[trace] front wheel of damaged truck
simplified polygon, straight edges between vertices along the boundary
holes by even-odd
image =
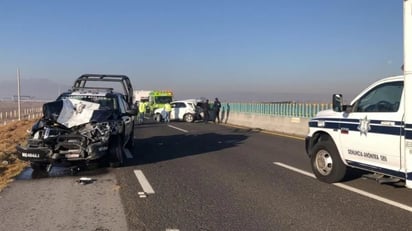
[[[311,163],[312,169],[315,175],[320,181],[328,183],[333,183],[341,181],[345,176],[347,169],[346,165],[342,162],[335,144],[327,137],[322,137],[320,141],[313,147],[311,155]]]
[[[133,126],[131,134],[130,134],[128,142],[126,144],[126,148],[127,148],[131,151],[133,150],[134,144],[134,126]]]
[[[34,172],[35,171],[42,171],[47,172],[48,168],[49,163],[48,165],[48,163],[40,162],[30,162],[30,165]]]
[[[118,167],[122,166],[124,161],[123,156],[122,144],[120,136],[113,136],[109,142],[109,165],[112,167]]]
[[[32,175],[31,175],[33,179],[36,178],[41,178],[48,177],[49,173],[51,169],[51,165],[49,163],[41,162],[30,162],[30,165],[32,169]]]

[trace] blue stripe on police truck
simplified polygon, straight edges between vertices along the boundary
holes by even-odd
[[[320,118],[321,119],[312,120],[308,123],[310,127],[315,127],[331,129],[337,129],[344,128],[350,131],[359,131],[358,127],[359,125],[359,120],[355,119],[328,120]],[[404,130],[402,126],[401,126],[403,122],[399,121],[394,121],[394,125],[389,126],[380,124],[383,122],[388,122],[381,120],[371,120],[369,124],[371,129],[367,133],[372,133],[392,135],[404,135]],[[318,121],[322,121],[324,124],[324,126],[318,126]],[[412,139],[412,129],[409,134]]]
[[[405,139],[412,139],[412,130],[406,129],[404,131]]]

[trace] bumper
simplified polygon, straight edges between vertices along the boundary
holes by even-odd
[[[99,142],[91,144],[84,148],[80,146],[74,145],[69,148],[67,144],[65,145],[57,145],[58,149],[53,151],[52,149],[45,147],[29,147],[17,146],[16,148],[19,160],[34,162],[44,162],[63,161],[61,160],[70,161],[95,160],[102,157],[108,153],[108,144]]]
[[[27,161],[36,161],[45,162],[49,160],[52,153],[52,151],[48,148],[42,148],[44,147],[36,148],[28,148],[20,146],[17,146],[16,148],[18,157],[20,160]]]

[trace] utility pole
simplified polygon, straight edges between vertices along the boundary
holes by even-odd
[[[17,96],[18,100],[17,98],[18,104],[18,119],[20,122],[21,118],[21,108],[20,93],[20,71],[18,67],[17,69]]]

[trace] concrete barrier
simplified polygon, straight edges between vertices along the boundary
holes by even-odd
[[[252,128],[256,128],[264,130],[276,132],[301,137],[305,137],[308,133],[308,124],[309,118],[291,117],[284,117],[265,115],[256,114],[250,113],[244,113],[230,112],[227,117],[222,120],[227,122],[225,123],[236,125]]]

